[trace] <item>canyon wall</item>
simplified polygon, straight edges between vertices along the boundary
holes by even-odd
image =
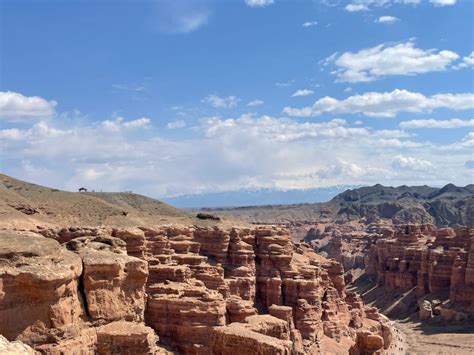
[[[474,316],[474,228],[465,227],[455,229],[449,228],[437,229],[431,225],[408,225],[399,228],[395,231],[388,229],[382,235],[370,248],[365,260],[367,273],[376,273],[379,282],[389,289],[405,291],[413,290],[419,298],[420,315],[421,319],[428,319],[435,315],[439,315],[446,320],[460,321]]]
[[[38,229],[38,233],[0,230],[0,334],[4,336],[5,346],[24,346],[25,352],[33,349],[46,354],[84,353],[163,354],[171,352],[190,354],[226,354],[232,352],[243,354],[289,354],[349,352],[353,354],[382,351],[391,345],[391,333],[387,321],[372,308],[364,306],[358,295],[346,291],[342,265],[315,254],[307,244],[291,242],[286,228],[268,227],[222,229],[209,227],[180,227],[171,225],[154,228],[133,228],[125,229],[89,228]],[[464,292],[457,292],[459,298],[465,297]]]

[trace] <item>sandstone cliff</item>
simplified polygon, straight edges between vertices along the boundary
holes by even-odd
[[[389,229],[384,232],[382,237],[371,246],[366,259],[367,272],[376,274],[380,283],[391,289],[405,291],[413,290],[419,299],[420,317],[426,320],[437,314],[446,320],[462,320],[474,316],[474,228],[465,227],[455,229],[449,228],[437,229],[430,225],[408,225],[393,231]]]
[[[90,228],[40,229],[40,233],[1,231],[0,243],[0,332],[9,342],[20,341],[44,354],[87,353],[108,353],[139,354],[175,352],[187,354],[226,354],[234,352],[241,354],[298,354],[342,351],[356,354],[383,350],[390,346],[391,336],[387,321],[374,310],[365,306],[356,294],[346,292],[342,265],[316,255],[308,245],[291,243],[287,229],[271,227],[221,229],[216,227],[179,227],[171,225],[154,228],[130,228],[126,229]]]

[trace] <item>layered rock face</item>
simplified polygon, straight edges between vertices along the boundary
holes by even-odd
[[[159,340],[178,353],[191,354],[226,354],[234,352],[241,354],[296,354],[338,351],[362,351],[366,348],[376,351],[389,347],[391,337],[387,335],[387,322],[373,309],[365,307],[356,293],[346,293],[342,267],[339,263],[317,256],[306,243],[293,244],[285,228],[264,227],[223,230],[219,228],[165,226],[155,228],[111,229],[74,228],[58,230],[40,230],[45,237],[33,233],[3,232],[0,242],[0,314],[1,318],[0,331],[9,341],[20,340],[43,353],[60,354],[72,349],[78,353],[131,353],[135,354],[166,353],[165,349],[155,343]],[[22,321],[16,321],[19,313]]]
[[[142,323],[145,306],[145,282],[148,274],[146,262],[126,255],[124,251],[125,245],[122,241],[109,237],[84,237],[73,240],[68,247],[76,252],[69,251],[56,241],[33,233],[9,231],[1,231],[0,239],[0,332],[10,343],[3,341],[0,346],[6,349],[4,353],[15,350],[26,354],[30,349],[17,341],[21,341],[31,346],[41,353],[52,354],[100,354],[121,353],[125,354],[148,353],[157,353],[161,350],[155,345],[158,338],[153,330]]]
[[[283,318],[289,325],[279,332],[264,332],[265,337],[272,336],[299,344],[295,349],[274,341],[279,346],[269,353],[303,352],[317,345],[317,340],[326,337],[336,340],[343,338],[355,339],[357,332],[350,326],[352,318],[365,319],[364,307],[347,304],[341,267],[338,263],[318,257],[306,245],[295,245],[290,241],[287,230],[279,228],[233,229],[229,231],[197,227],[181,229],[173,228],[143,229],[146,253],[145,258],[150,263],[150,274],[148,284],[148,305],[146,313],[146,323],[155,329],[162,339],[168,340],[182,352],[193,353],[225,352],[230,351],[239,337],[249,334],[249,352],[257,351],[266,341],[253,326],[245,325],[253,320],[260,325],[273,321],[256,314],[280,314],[271,307],[286,306]],[[236,322],[243,324],[227,326]]]
[[[403,291],[415,290],[417,295],[425,301],[419,301],[420,307],[420,318],[429,319],[435,314],[440,314],[444,320],[460,320],[474,315],[474,228],[465,227],[456,229],[449,228],[437,229],[430,225],[409,225],[400,228],[396,231],[387,230],[382,237],[369,251],[367,259],[367,272],[376,273],[380,282],[392,289],[399,289]]]

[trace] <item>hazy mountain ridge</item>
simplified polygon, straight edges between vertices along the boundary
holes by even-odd
[[[193,208],[204,207],[208,208],[217,207],[259,206],[270,205],[310,203],[324,202],[328,201],[338,194],[349,189],[357,188],[357,185],[337,185],[329,187],[301,189],[293,189],[283,190],[267,188],[257,189],[242,189],[234,191],[227,191],[211,193],[193,194],[188,194],[170,197],[164,197],[160,200],[179,208]]]
[[[474,225],[474,185],[472,184],[461,187],[451,184],[438,188],[426,186],[411,186],[388,187],[378,184],[373,186],[350,189],[339,194],[329,201],[324,203],[240,207],[236,208],[206,209],[219,213],[232,216],[253,222],[275,223],[293,221],[325,222],[330,221],[343,222],[363,218],[370,222],[380,218],[392,220],[394,224],[415,223],[433,223],[439,226],[465,225],[470,226]]]

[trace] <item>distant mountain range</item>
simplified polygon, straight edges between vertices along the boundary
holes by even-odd
[[[474,226],[474,184],[460,187],[450,184],[440,188],[426,186],[411,186],[388,187],[378,184],[373,186],[350,189],[339,194],[329,201],[324,203],[300,204],[288,204],[211,209],[207,209],[219,215],[225,215],[255,223],[273,223],[294,221],[315,222],[346,222],[352,220],[364,219],[370,223],[379,219],[389,219],[395,224],[416,223],[434,223],[439,227],[444,226],[465,225]]]
[[[326,202],[340,193],[349,189],[360,187],[356,185],[339,185],[335,186],[319,188],[282,190],[265,188],[259,189],[242,189],[234,191],[230,191],[210,193],[179,195],[181,196],[159,198],[160,200],[179,208],[224,207],[251,206],[290,204]]]

